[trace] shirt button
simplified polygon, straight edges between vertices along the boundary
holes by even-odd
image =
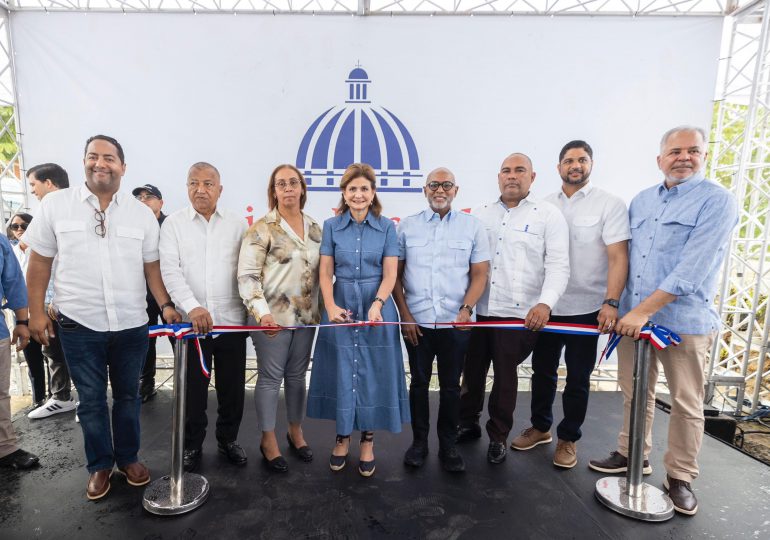
[[[659,220],[656,218],[653,220],[657,222]]]
[[[638,278],[640,278],[640,275],[635,276]]]
[[[354,268],[357,270],[360,268],[358,267]]]
[[[353,374],[354,379],[356,376],[356,374]]]
[[[499,252],[496,252],[497,255],[499,255]]]
[[[499,237],[498,240],[502,240],[502,237]]]
[[[644,258],[646,258],[646,255],[641,256]]]
[[[355,347],[359,346],[357,345],[359,344],[354,344]]]
[[[357,241],[360,241],[362,239],[358,238],[357,237]]]
[[[356,253],[360,252],[358,251],[360,250],[356,250]]]
[[[356,389],[353,389],[354,394],[356,391]]]

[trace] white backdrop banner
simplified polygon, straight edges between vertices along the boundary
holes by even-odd
[[[189,164],[208,160],[220,169],[224,191],[220,204],[251,219],[266,213],[266,181],[275,164],[294,163],[308,176],[311,188],[306,211],[320,221],[330,217],[339,198],[338,185],[342,170],[352,161],[367,161],[377,169],[385,216],[400,218],[422,209],[426,203],[419,189],[430,169],[444,165],[455,172],[460,186],[455,208],[471,208],[498,197],[496,174],[504,157],[514,151],[530,154],[538,174],[532,191],[541,196],[560,187],[556,166],[559,150],[569,139],[586,139],[595,150],[594,183],[629,200],[637,192],[661,179],[655,161],[662,132],[683,122],[709,128],[721,31],[721,18],[364,17],[260,16],[13,12],[12,23],[25,165],[57,161],[69,171],[73,185],[83,182],[83,143],[90,134],[105,133],[120,139],[126,152],[125,190],[150,182],[164,193],[165,210],[172,211],[187,204],[185,181]]]

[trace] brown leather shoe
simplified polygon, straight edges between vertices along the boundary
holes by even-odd
[[[103,470],[100,470],[90,474],[89,481],[87,487],[87,498],[90,500],[96,500],[105,496],[110,491],[110,478],[114,469],[107,469]]]
[[[126,465],[125,467],[118,467],[118,471],[126,477],[128,483],[133,486],[143,486],[150,482],[150,473],[146,466],[138,462],[137,462]]]
[[[628,468],[628,461],[626,457],[616,451],[611,452],[609,457],[602,460],[590,460],[589,464],[589,468],[599,472],[611,474],[626,473]],[[646,458],[643,462],[643,474],[648,475],[652,473],[652,469],[649,462]]]
[[[557,445],[554,455],[553,464],[558,467],[567,469],[572,468],[576,465],[577,461],[576,452],[576,444],[575,442],[559,439]]]
[[[667,475],[663,485],[665,489],[672,501],[676,511],[687,515],[695,515],[698,509],[698,504],[697,499],[691,489],[690,483],[682,480],[672,478]]]

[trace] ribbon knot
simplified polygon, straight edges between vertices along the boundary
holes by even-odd
[[[671,345],[677,346],[682,342],[681,337],[671,330],[663,326],[648,322],[640,332],[639,339],[646,339],[658,350],[664,349]],[[615,349],[623,336],[613,332],[610,337],[606,346],[599,359],[599,364],[601,364],[602,360],[609,357]]]

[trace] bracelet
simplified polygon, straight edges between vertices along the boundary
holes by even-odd
[[[473,315],[473,309],[470,305],[466,304],[464,304],[459,308],[460,310],[464,309],[468,311],[469,315]]]
[[[380,302],[383,308],[386,302],[382,299],[381,298],[376,296],[373,301],[373,302],[377,301]]]
[[[171,301],[168,302],[164,304],[160,307],[162,313],[167,307],[172,307],[170,308],[175,309],[175,304]]]
[[[28,326],[29,324],[29,319],[19,319],[17,320],[16,321],[16,325],[23,325]]]

